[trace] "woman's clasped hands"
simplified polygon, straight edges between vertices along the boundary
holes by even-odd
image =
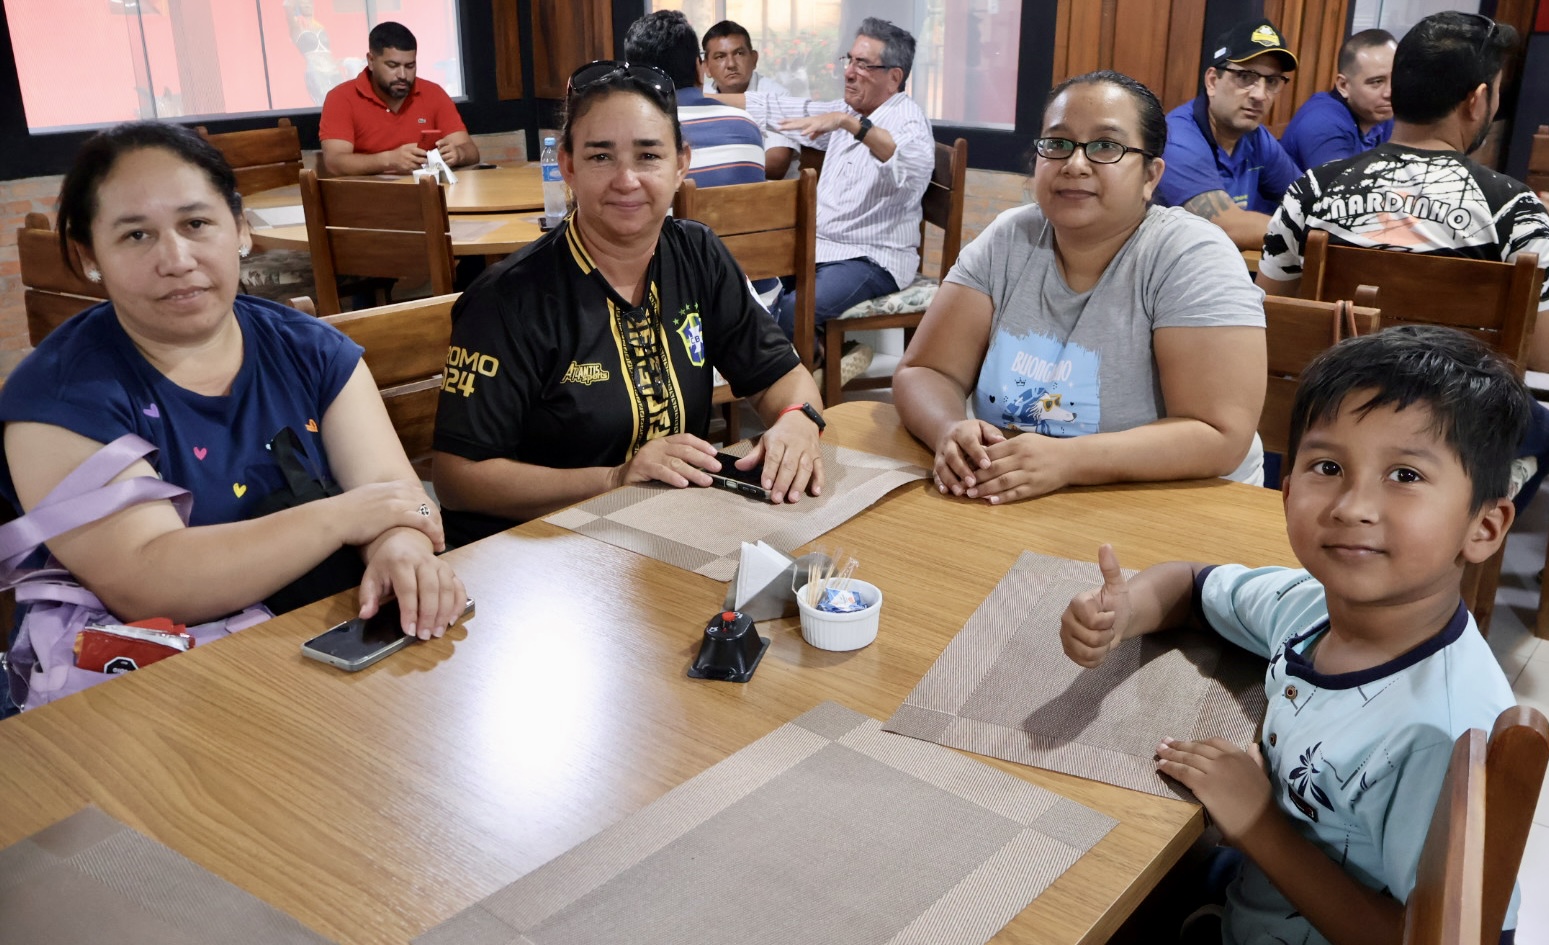
[[[936,446],[933,471],[935,484],[941,493],[999,504],[1048,494],[1071,483],[1064,462],[1064,445],[1060,439],[1028,432],[1008,437],[1004,431],[982,420],[966,419],[950,425]]]

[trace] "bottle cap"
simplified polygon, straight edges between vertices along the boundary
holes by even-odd
[[[554,146],[557,140],[552,136],[545,136],[543,143],[545,147]]]

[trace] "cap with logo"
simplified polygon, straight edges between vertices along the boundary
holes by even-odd
[[[1286,71],[1294,71],[1298,64],[1295,55],[1284,43],[1280,32],[1266,19],[1244,21],[1233,26],[1222,34],[1213,48],[1211,59],[1213,65],[1218,67],[1228,62],[1240,64],[1269,53],[1278,54]]]

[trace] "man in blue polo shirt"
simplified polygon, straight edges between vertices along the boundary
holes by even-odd
[[[1302,171],[1333,161],[1351,157],[1373,148],[1390,138],[1393,126],[1390,84],[1396,41],[1386,30],[1370,29],[1354,34],[1342,46],[1338,60],[1338,71],[1332,91],[1316,93],[1299,108],[1279,140],[1288,154]]]
[[[1223,34],[1213,49],[1213,65],[1204,71],[1204,93],[1167,114],[1168,138],[1163,155],[1165,168],[1153,199],[1162,206],[1180,206],[1221,226],[1240,249],[1261,250],[1270,215],[1300,171],[1262,122],[1298,62],[1268,20],[1253,20],[1236,25]]]

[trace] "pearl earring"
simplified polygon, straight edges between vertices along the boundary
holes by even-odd
[[[102,274],[97,268],[88,268],[85,273],[85,276],[87,280],[93,283],[102,283]]]
[[[239,257],[245,259],[250,255],[251,249],[246,246],[239,248]]]

